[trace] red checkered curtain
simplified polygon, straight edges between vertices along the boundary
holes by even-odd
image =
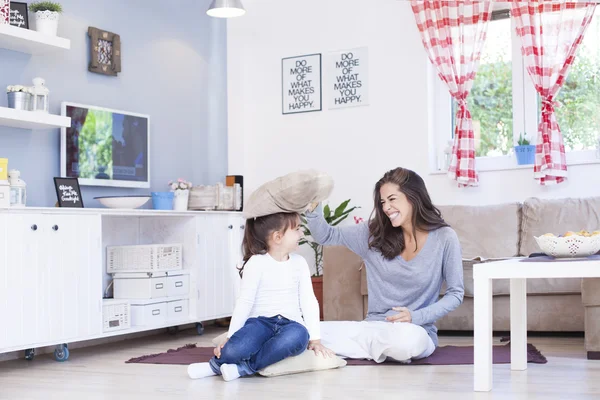
[[[475,143],[471,115],[467,105],[467,98],[474,81],[481,53],[486,37],[488,23],[491,19],[492,1],[445,1],[435,0],[429,1],[411,0],[412,8],[423,43],[430,60],[435,67],[439,76],[448,87],[450,94],[458,103],[453,147],[448,176],[458,182],[459,187],[478,186],[479,180],[475,168]]]
[[[555,1],[512,2],[512,16],[516,22],[518,35],[521,39],[521,50],[527,70],[541,99],[542,104],[541,119],[538,129],[534,170],[534,177],[542,185],[563,183],[567,176],[566,158],[562,135],[555,114],[555,99],[567,76],[575,57],[576,51],[582,41],[585,31],[591,20],[595,9],[595,3]]]

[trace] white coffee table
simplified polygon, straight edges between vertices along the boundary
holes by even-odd
[[[527,369],[527,311],[526,278],[575,278],[600,277],[600,258],[588,259],[553,260],[547,257],[542,258],[520,258],[480,264],[475,264],[473,268],[474,286],[474,391],[491,391],[492,385],[492,279],[510,279],[510,312],[511,370],[521,371]]]

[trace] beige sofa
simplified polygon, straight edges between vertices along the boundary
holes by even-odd
[[[595,198],[546,200],[531,198],[522,203],[481,206],[439,206],[444,218],[458,234],[462,246],[465,290],[464,300],[460,307],[435,323],[440,330],[463,331],[473,331],[473,263],[481,262],[476,258],[492,259],[528,255],[540,251],[533,237],[549,232],[556,234],[584,229],[590,231],[600,229],[600,197]],[[600,279],[532,279],[527,282],[528,300],[528,330],[540,332],[585,332],[588,358],[600,358]],[[324,249],[324,320],[362,320],[367,310],[368,296],[365,271],[362,259],[344,247],[331,246]],[[495,280],[493,286],[493,330],[498,331],[509,331],[509,280]]]

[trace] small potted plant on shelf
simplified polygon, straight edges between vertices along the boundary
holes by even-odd
[[[26,86],[18,85],[11,85],[7,87],[8,108],[31,111],[31,101],[32,97],[30,88]]]
[[[527,165],[535,163],[535,153],[536,145],[531,145],[525,133],[525,136],[521,133],[518,141],[518,145],[514,147],[518,165]]]
[[[305,237],[299,242],[300,245],[307,244],[313,249],[315,256],[315,273],[312,277],[313,290],[319,303],[320,313],[321,320],[323,317],[323,246],[310,239],[311,235],[310,229],[308,227],[306,219],[302,216],[302,221],[301,228]],[[350,198],[335,208],[333,212],[329,205],[325,205],[323,209],[324,218],[330,225],[335,226],[339,224],[346,219],[353,210],[360,207],[354,206],[350,208],[347,208],[350,202]],[[360,222],[355,218],[356,223]]]
[[[57,34],[58,24],[60,13],[62,13],[62,7],[59,3],[48,1],[40,1],[29,4],[29,10],[35,13],[35,30],[43,34],[51,36],[56,36]]]
[[[172,181],[168,183],[172,192],[174,192],[174,200],[173,209],[176,211],[187,211],[188,209],[189,192],[192,187],[192,183],[181,178],[176,181]]]

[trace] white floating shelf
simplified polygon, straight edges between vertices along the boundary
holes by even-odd
[[[19,110],[10,108],[0,107],[0,126],[6,126],[16,128],[35,130],[40,129],[48,129],[64,127],[71,127],[71,118],[62,116],[39,112]]]
[[[0,24],[0,48],[1,48],[34,55],[41,54],[70,49],[70,40],[61,37],[45,35],[33,30],[17,27],[7,24]]]

